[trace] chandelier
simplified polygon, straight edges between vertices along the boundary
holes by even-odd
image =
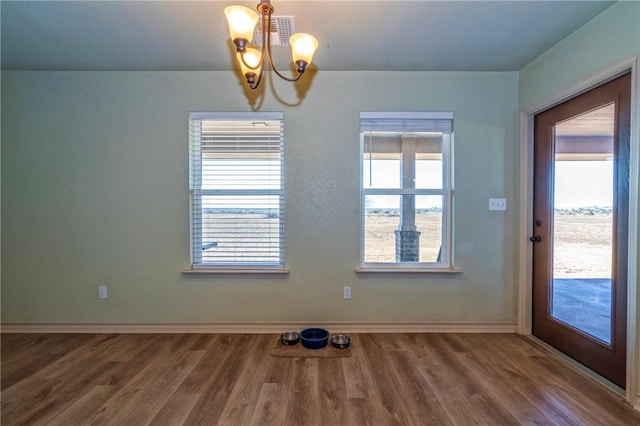
[[[312,59],[314,53],[318,46],[318,40],[309,34],[301,33],[293,34],[288,41],[292,51],[293,62],[296,66],[298,75],[292,78],[285,76],[278,71],[273,62],[271,51],[271,31],[272,23],[271,19],[274,9],[269,0],[261,0],[256,8],[258,13],[246,7],[240,6],[230,6],[224,9],[227,18],[230,34],[237,51],[236,55],[240,65],[242,73],[245,77],[248,85],[253,90],[257,89],[261,81],[264,68],[264,60],[266,56],[273,71],[281,78],[290,82],[299,81]],[[258,20],[261,20],[262,41],[260,50],[250,46],[253,36],[254,30]]]

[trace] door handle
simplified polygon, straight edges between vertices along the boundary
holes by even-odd
[[[537,235],[536,235],[529,238],[530,241],[536,243],[540,243],[541,241],[541,236]]]

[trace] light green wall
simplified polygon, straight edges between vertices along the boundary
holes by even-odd
[[[523,68],[520,73],[520,107],[524,112],[556,97],[559,93],[570,89],[584,81],[597,76],[609,68],[640,54],[640,1],[623,1],[615,4]]]
[[[285,111],[286,265],[291,274],[285,279],[181,276],[180,271],[189,265],[187,121],[189,111],[246,111],[251,109],[236,76],[230,72],[17,72],[2,72],[2,323],[185,323],[312,321],[484,322],[513,324],[516,320],[517,276],[516,265],[518,130],[518,73],[454,73],[322,72],[310,75],[313,84],[300,106],[289,107],[277,102],[272,87],[266,92],[262,111]],[[358,277],[353,270],[359,265],[359,113],[363,111],[453,111],[455,119],[455,259],[464,275],[441,278]],[[508,212],[488,212],[488,197],[507,197],[510,206]],[[275,83],[280,97],[295,102],[295,94],[287,84]],[[108,285],[109,300],[97,299],[97,286]],[[353,300],[342,301],[342,286],[352,285]]]
[[[640,1],[624,1],[615,4],[521,70],[520,77],[520,106],[522,111],[529,111],[592,78],[623,62],[640,55]],[[637,98],[633,114],[640,121],[640,99]],[[636,139],[631,141],[633,151],[640,149],[640,141]],[[638,341],[636,365],[640,365],[640,339]],[[640,265],[640,251],[637,252],[637,264]],[[640,383],[640,368],[638,368],[637,382]],[[640,292],[636,304],[640,307]],[[638,315],[638,330],[640,330],[640,315]],[[640,217],[635,217],[636,223],[640,222]],[[636,75],[636,82],[640,80]]]

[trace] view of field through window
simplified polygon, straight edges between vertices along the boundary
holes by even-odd
[[[611,215],[598,209],[593,213],[594,209],[577,209],[572,212],[560,210],[555,219],[556,237],[556,278],[585,277],[603,277],[610,269],[611,263],[610,238],[612,234]],[[278,248],[279,220],[268,212],[223,214],[210,212],[203,215],[203,227],[211,231],[205,232],[208,242],[217,244],[204,250],[213,258],[216,253],[229,253],[224,247],[251,245],[251,251],[260,252],[261,256],[254,256],[244,248],[234,258],[226,260],[232,261],[237,259],[256,260],[263,259],[264,254]],[[366,227],[365,243],[369,249],[367,260],[373,262],[395,262],[395,231],[398,227],[398,213],[393,211],[381,211],[365,215]],[[422,262],[436,262],[441,243],[441,212],[418,212],[416,216],[416,227],[421,233],[420,248]],[[579,270],[575,268],[578,263],[582,266]]]
[[[229,267],[280,266],[284,264],[284,246],[283,131],[282,113],[245,114],[241,113],[192,113],[190,117],[190,179],[192,220],[191,227],[192,263],[196,265],[209,265]]]
[[[443,188],[443,168],[441,154],[442,147],[440,142],[435,143],[431,140],[432,154],[413,157],[408,184],[406,176],[406,168],[403,164],[401,152],[389,152],[375,157],[366,152],[363,161],[363,188],[382,189],[382,193],[364,196],[364,247],[363,260],[367,263],[398,263],[398,231],[409,229],[417,231],[418,250],[416,262],[427,262],[431,263],[440,262],[443,238]],[[412,190],[416,188],[429,190],[439,195],[395,194],[393,189],[407,189]],[[409,209],[408,215],[405,209]]]
[[[396,262],[395,253],[395,232],[398,228],[399,215],[397,210],[376,210],[365,213],[365,262]],[[440,211],[418,211],[415,217],[416,227],[420,234],[420,262],[437,262],[442,242],[442,215]]]
[[[218,256],[224,255],[226,261],[232,262],[238,260],[261,261],[271,253],[277,258],[280,229],[277,208],[268,208],[275,200],[267,200],[252,208],[227,199],[222,207],[203,209],[204,258],[221,260]],[[579,206],[580,201],[573,201],[567,206],[555,210],[555,278],[585,277],[608,278],[611,267],[611,253],[612,223],[610,206]],[[395,262],[395,235],[399,222],[399,196],[374,196],[365,213],[365,241],[367,262]],[[417,205],[430,205],[431,207],[416,208],[415,225],[420,234],[420,262],[436,262],[442,242],[442,214],[437,197],[418,197]],[[594,178],[593,169],[586,170],[593,177],[583,176],[587,181]],[[610,163],[599,165],[605,171],[611,167]],[[597,197],[608,200],[603,189]]]
[[[554,228],[554,278],[611,278],[613,226],[612,212],[613,196],[613,161],[609,159],[604,161],[555,161]]]
[[[558,185],[554,230],[555,235],[554,278],[610,278],[611,262],[612,217],[611,208],[612,195],[610,186],[601,184],[612,172],[612,161],[570,162],[557,161],[558,182],[566,182],[564,175],[573,175],[574,184]],[[271,261],[278,259],[281,230],[279,216],[279,197],[270,196],[241,198],[237,196],[204,196],[202,213],[203,260],[220,262]],[[396,232],[399,228],[402,195],[369,195],[365,199],[364,230],[365,262],[396,263]],[[419,234],[419,262],[438,262],[442,243],[442,196],[413,196],[415,204],[415,226]],[[379,187],[400,187],[400,160],[376,160],[366,164],[365,173],[370,173],[373,167]],[[442,185],[441,161],[417,160],[417,185],[424,187]],[[266,185],[248,180],[249,186]],[[576,189],[576,178],[585,190]],[[234,170],[227,159],[227,170]]]
[[[554,160],[551,169],[554,212],[550,251],[552,266],[549,300],[549,315],[556,320],[606,343],[611,343],[614,278],[613,258],[614,246],[614,217],[613,213],[615,180],[614,159],[614,104],[611,103],[554,124],[553,140]]]

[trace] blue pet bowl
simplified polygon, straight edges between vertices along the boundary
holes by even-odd
[[[319,328],[309,328],[301,331],[299,335],[301,343],[305,348],[312,349],[319,349],[324,347],[327,345],[329,337],[329,333],[327,330]]]

